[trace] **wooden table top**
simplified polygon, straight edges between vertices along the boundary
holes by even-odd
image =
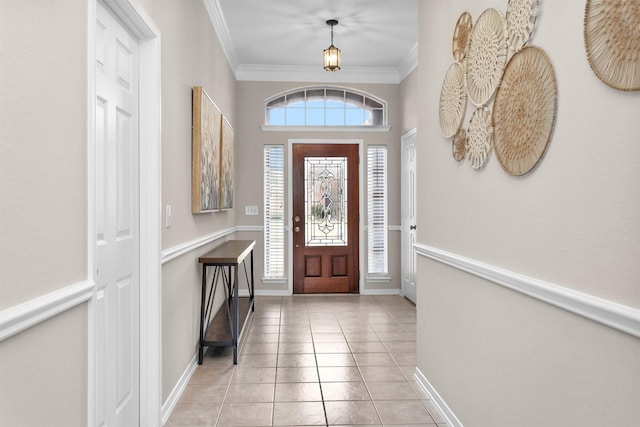
[[[252,251],[255,245],[255,240],[229,240],[216,247],[199,258],[199,263],[215,265],[236,265],[242,262],[247,255]]]

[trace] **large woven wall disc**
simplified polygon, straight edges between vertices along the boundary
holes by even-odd
[[[464,78],[464,68],[462,64],[454,61],[448,69],[442,86],[440,98],[439,113],[440,125],[443,136],[447,137],[451,137],[456,134],[462,123],[466,111],[467,101],[467,93]]]
[[[465,57],[467,53],[469,41],[473,25],[470,13],[464,12],[459,18],[456,25],[452,42],[452,48],[454,60],[458,62],[462,61]]]
[[[528,46],[513,56],[506,66],[502,82],[496,94],[493,105],[494,149],[497,158],[503,169],[510,175],[522,175],[528,173],[538,164],[546,150],[550,140],[555,121],[557,101],[557,87],[553,67],[547,55],[540,48]]]
[[[490,155],[493,136],[493,130],[491,124],[491,112],[485,107],[478,107],[472,115],[467,133],[467,137],[466,156],[473,169],[481,169],[486,163]]]
[[[589,63],[597,76],[606,84],[616,89],[623,90],[640,90],[640,0],[587,0],[585,9],[584,30],[585,47]]]
[[[539,7],[539,0],[509,0],[508,6],[505,18],[507,29],[507,41],[509,48],[516,52],[520,51],[529,39],[534,29]]]
[[[467,65],[466,78],[469,97],[476,106],[484,105],[490,100],[500,82],[507,58],[506,24],[501,14],[496,9],[487,9],[479,17],[473,28],[469,48],[466,59]]]

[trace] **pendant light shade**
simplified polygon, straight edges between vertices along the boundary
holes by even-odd
[[[323,56],[323,66],[326,71],[335,71],[340,70],[341,52],[338,48],[334,46],[333,41],[333,26],[338,24],[337,20],[332,19],[325,21],[327,25],[331,26],[331,45],[326,49],[324,49]]]

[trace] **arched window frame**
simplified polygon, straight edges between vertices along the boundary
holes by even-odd
[[[369,93],[346,87],[336,86],[308,86],[297,88],[276,94],[266,99],[264,105],[264,125],[260,127],[265,131],[354,131],[358,132],[369,131],[389,131],[388,120],[388,110],[386,101]],[[358,114],[358,111],[363,111],[363,117],[367,112],[371,112],[372,122],[355,125],[349,125],[349,114]],[[272,124],[270,120],[271,109],[284,109],[284,123]],[[344,115],[344,122],[337,124],[327,123],[328,111],[334,114],[341,110]],[[322,111],[323,123],[314,122],[308,123],[309,109],[318,113]],[[287,116],[292,112],[305,119],[303,124],[287,124]],[[343,93],[342,101],[336,101],[338,93]],[[337,105],[343,103],[342,107]],[[363,108],[358,108],[360,104]],[[333,107],[329,106],[331,102]]]

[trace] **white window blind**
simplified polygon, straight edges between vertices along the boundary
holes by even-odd
[[[368,274],[385,275],[388,273],[388,238],[387,227],[388,223],[387,214],[387,146],[371,145],[367,149],[367,180],[368,202],[367,206],[368,216]]]
[[[284,205],[284,147],[280,145],[266,145],[264,149],[264,223],[265,237],[264,260],[265,278],[285,278],[285,238]]]

